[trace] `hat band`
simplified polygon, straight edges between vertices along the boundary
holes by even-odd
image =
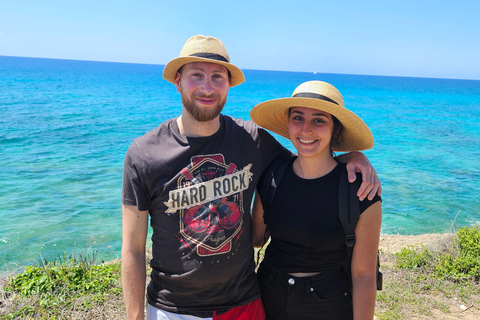
[[[311,98],[318,99],[333,103],[337,105],[339,105],[338,103],[331,99],[323,95],[314,93],[306,92],[302,92],[294,95],[291,97]]]
[[[210,53],[194,53],[188,56],[191,56],[203,58],[215,60],[226,62],[228,63],[229,61],[224,57],[218,54]]]

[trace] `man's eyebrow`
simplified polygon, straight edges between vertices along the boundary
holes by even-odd
[[[204,71],[204,69],[200,67],[191,67],[186,70],[200,71]]]
[[[205,72],[205,69],[201,67],[191,67],[189,68],[188,69],[188,70],[199,71]],[[227,70],[221,69],[215,69],[211,72],[215,72],[220,73],[218,72],[224,73],[228,73],[228,68]]]
[[[213,70],[213,72],[218,73],[228,73],[228,69],[217,69]]]

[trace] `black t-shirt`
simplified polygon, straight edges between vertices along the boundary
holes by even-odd
[[[250,211],[252,197],[259,178],[264,169],[275,157],[290,154],[271,135],[250,121],[246,122],[220,115],[220,128],[213,136],[192,138],[181,135],[175,119],[169,120],[145,135],[134,140],[127,152],[124,163],[122,203],[136,206],[140,210],[149,210],[150,223],[153,230],[152,247],[153,252],[151,281],[148,287],[147,296],[149,304],[170,312],[187,313],[192,311],[213,310],[247,304],[260,296],[254,270],[252,225]]]
[[[345,234],[338,215],[338,193],[340,172],[345,169],[345,164],[339,164],[330,172],[324,176],[316,179],[305,179],[298,177],[294,172],[291,163],[285,173],[275,194],[275,198],[269,206],[265,215],[265,220],[271,235],[271,242],[266,249],[264,261],[276,269],[287,273],[298,272],[318,272],[337,269],[345,261],[347,254],[345,243]],[[360,201],[360,213],[364,212],[369,206],[382,199],[377,195],[371,200]],[[361,175],[357,173],[357,179],[362,179]]]

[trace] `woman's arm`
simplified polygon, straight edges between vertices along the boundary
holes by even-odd
[[[374,318],[375,303],[376,297],[376,267],[382,215],[381,201],[377,201],[361,214],[355,231],[356,241],[353,252],[351,269],[352,275],[353,293],[353,306],[354,320],[362,320],[366,319],[371,320]]]
[[[267,241],[265,240],[269,238],[269,234],[265,234],[266,230],[266,226],[264,222],[263,214],[264,212],[263,207],[258,193],[256,191],[254,200],[252,216],[253,226],[253,243],[254,247],[260,247]]]

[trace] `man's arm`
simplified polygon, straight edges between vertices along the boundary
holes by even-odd
[[[123,236],[122,245],[122,284],[128,320],[144,320],[146,273],[145,252],[146,240],[148,228],[148,211],[139,211],[136,206],[122,205],[122,213],[123,217],[122,226],[122,232]]]
[[[357,195],[362,202],[368,195],[368,200],[372,200],[376,193],[381,196],[382,192],[381,182],[380,181],[375,170],[371,164],[368,159],[363,153],[359,152],[352,152],[335,157],[337,160],[343,163],[347,163],[347,167],[349,183],[356,180],[356,172],[360,172],[362,174],[363,180],[357,193]]]

